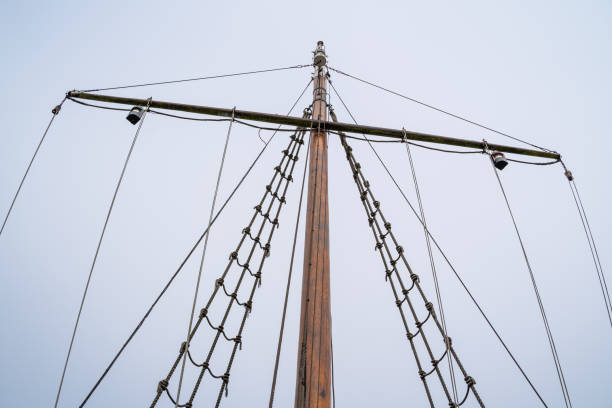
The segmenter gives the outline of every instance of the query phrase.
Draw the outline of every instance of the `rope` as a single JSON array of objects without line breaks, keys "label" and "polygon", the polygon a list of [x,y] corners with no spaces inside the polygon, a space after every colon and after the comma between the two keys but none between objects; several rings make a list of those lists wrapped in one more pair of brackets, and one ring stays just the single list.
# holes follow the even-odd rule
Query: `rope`
[{"label": "rope", "polygon": [[[210,233],[208,233],[205,238],[202,253],[197,279],[192,306],[186,338],[186,351],[189,352],[190,340],[190,333],[192,328],[195,311],[205,257]],[[227,149],[231,133],[234,118],[232,114],[232,120],[229,124],[223,151],[214,193],[208,223],[210,226],[213,216],[216,202],[227,151]],[[178,407],[178,402],[180,399],[180,395],[184,373],[186,358],[183,354],[183,358],[176,399],[175,407]]]},{"label": "rope", "polygon": [[598,253],[588,219],[577,188],[573,174],[567,168],[563,162],[561,161],[575,203],[578,210],[579,214],[589,247],[596,271],[600,287],[601,288],[608,317],[611,326],[612,328],[612,303],[610,300],[610,296]]},{"label": "rope", "polygon": [[521,139],[514,137],[510,135],[464,117],[450,112],[410,97],[363,79],[357,77],[329,66],[329,69],[338,73],[356,80],[402,98],[436,111],[476,126],[511,139],[544,151],[551,152],[555,152],[553,151],[536,145]]},{"label": "rope", "polygon": [[224,78],[229,77],[249,75],[254,74],[271,72],[294,69],[298,69],[312,66],[312,64],[301,64],[303,65],[298,65],[276,68],[267,69],[243,72],[208,76],[183,79],[166,81],[134,84],[102,88],[85,90],[81,92],[93,92],[111,90],[121,89],[150,86],[168,84],[188,82],[211,79]]},{"label": "rope", "polygon": [[307,166],[309,160],[310,148],[310,144],[309,142],[304,163],[304,168],[299,201],[293,242],[287,281],[279,334],[275,359],[275,363],[269,401],[269,408],[272,408],[274,399],[279,363],[283,337],[289,295],[296,247],[299,227],[299,223],[302,207],[304,189],[305,185]]},{"label": "rope", "polygon": [[[501,336],[471,292],[459,274],[448,257],[429,230],[404,192],[374,147],[370,144],[371,149],[384,169],[411,210],[414,215],[424,228],[434,244],[462,286],[481,315],[485,320],[496,337],[525,379],[544,407],[548,407],[540,394],[509,348],[503,340]],[[357,123],[354,117],[332,84],[332,88],[348,113],[356,124]]]},{"label": "rope", "polygon": [[429,236],[426,230],[426,220],[414,164],[409,145],[406,143],[406,150],[409,161],[417,198],[420,214],[424,224],[424,233],[434,284],[442,325],[446,348],[446,354],[448,359],[449,371],[453,393],[453,402],[456,404],[458,400],[457,389],[454,371],[453,362],[448,351],[450,347],[450,342],[448,338],[447,327],[442,300],[435,263]]},{"label": "rope", "polygon": [[[280,172],[275,169],[271,181],[266,187],[265,191],[248,225],[242,232],[242,237],[237,245],[230,255],[228,263],[221,275],[215,282],[215,286],[206,304],[201,310],[189,336],[190,342],[205,318],[212,328],[217,331],[203,364],[198,364],[201,368],[194,387],[185,406],[191,406],[201,384],[205,374],[209,370],[210,362],[219,340],[224,332],[224,327],[241,286],[248,270],[248,265],[255,260],[253,256],[260,240],[265,227],[270,226],[267,241],[260,253],[259,265],[253,279],[248,300],[245,304],[239,330],[234,337],[225,339],[235,342],[224,374],[220,376],[223,381],[219,390],[215,407],[219,405],[223,394],[227,395],[230,372],[237,350],[242,344],[242,333],[248,316],[252,309],[254,293],[257,288],[261,283],[261,274],[265,261],[269,255],[274,232],[278,229],[278,218],[283,207],[286,202],[286,195],[288,187],[291,182],[300,149],[303,144],[302,138],[304,130],[298,130],[291,138],[288,148],[284,150],[279,167],[285,168]],[[216,326],[212,325],[208,319],[208,311],[211,307],[231,268],[235,262],[240,267],[241,271],[220,323]],[[238,260],[239,253],[259,215],[261,222],[248,251],[248,256],[241,265]],[[182,343],[178,355],[165,378],[159,382],[165,384],[169,382],[186,350],[186,343]],[[163,393],[163,389],[159,388],[150,406],[154,407]],[[278,176],[284,174],[288,171],[289,176],[279,178],[275,188],[272,188]],[[274,204],[278,202],[275,214],[271,214]],[[265,210],[261,209],[269,196],[269,200]],[[284,184],[284,190],[279,191]]]},{"label": "rope", "polygon": [[495,175],[502,193],[511,218],[513,223],[516,234],[519,241],[532,284],[537,300],[541,315],[545,328],[548,340],[562,391],[566,407],[570,408],[572,406],[569,393],[562,369],[560,361],[551,330],[548,321],[540,294],[536,283],[534,274],[525,249],[516,221],[510,206],[508,198],[498,173],[491,158],[492,169]]},{"label": "rope", "polygon": [[[141,319],[106,368],[79,406],[79,408],[83,407],[96,390],[113,366],[117,360],[140,329],[159,301],[163,296],[206,235],[211,227],[215,222],[238,190],[268,147],[276,134],[275,132],[261,149],[256,157],[247,169],[232,191],[222,205],[211,222],[196,241],[181,263]],[[301,99],[310,84],[310,80],[307,85],[302,91],[292,106],[288,114],[290,114]]]},{"label": "rope", "polygon": [[65,97],[52,111],[52,116],[33,154],[31,159],[21,180],[17,190],[14,195],[6,215],[3,221],[2,225],[0,229],[0,236],[1,236],[12,210],[17,198],[28,175],[31,167],[44,140],[55,118],[59,113],[63,104],[67,98]]},{"label": "rope", "polygon": [[120,187],[122,182],[130,159],[139,134],[143,124],[151,99],[149,97],[147,104],[135,133],[127,155],[109,207],[106,216],[104,223],[97,245],[88,276],[80,304],[79,309],[75,323],[63,369],[54,405],[55,408],[57,408],[66,372],[79,323],[93,273],[102,243],[108,224],[117,196]]}]

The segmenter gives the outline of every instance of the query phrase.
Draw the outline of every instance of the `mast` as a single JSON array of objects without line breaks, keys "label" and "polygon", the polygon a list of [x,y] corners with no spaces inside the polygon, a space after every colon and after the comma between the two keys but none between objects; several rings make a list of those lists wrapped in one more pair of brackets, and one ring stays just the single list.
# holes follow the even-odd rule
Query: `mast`
[{"label": "mast", "polygon": [[[308,190],[305,237],[304,259],[297,369],[295,408],[330,408],[331,394],[331,320],[329,266],[329,221],[328,198],[327,133],[319,127],[311,129]],[[313,97],[312,118],[316,121],[327,121],[327,78],[326,57],[323,42],[319,41],[314,52]]]}]

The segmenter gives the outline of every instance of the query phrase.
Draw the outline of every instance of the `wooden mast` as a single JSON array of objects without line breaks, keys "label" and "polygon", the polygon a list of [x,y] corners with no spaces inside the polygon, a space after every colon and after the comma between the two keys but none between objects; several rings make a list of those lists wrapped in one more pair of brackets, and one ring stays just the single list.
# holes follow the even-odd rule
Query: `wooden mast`
[{"label": "wooden mast", "polygon": [[[329,267],[329,227],[327,159],[327,133],[319,128],[311,130],[307,206],[300,325],[298,351],[295,408],[329,408],[331,399],[331,321]],[[313,97],[312,118],[317,121],[327,121],[327,78],[326,57],[322,41],[318,41],[314,56]]]}]

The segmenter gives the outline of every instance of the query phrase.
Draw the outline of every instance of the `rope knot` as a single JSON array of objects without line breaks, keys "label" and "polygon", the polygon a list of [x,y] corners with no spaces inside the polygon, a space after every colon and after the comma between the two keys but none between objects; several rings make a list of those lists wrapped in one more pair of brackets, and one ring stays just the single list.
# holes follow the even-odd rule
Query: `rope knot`
[{"label": "rope knot", "polygon": [[425,379],[426,375],[426,372],[422,370],[418,370],[420,371],[418,373],[421,379]]},{"label": "rope knot", "polygon": [[157,389],[158,394],[159,393],[161,393],[166,390],[169,384],[169,383],[166,379],[162,379],[164,380],[159,381]]},{"label": "rope knot", "polygon": [[254,207],[254,208],[257,212],[261,212],[262,208],[263,207],[259,204]]},{"label": "rope knot", "polygon": [[60,104],[56,106],[52,109],[52,114],[55,115],[56,115],[60,112],[61,108],[61,104]]},{"label": "rope knot", "polygon": [[395,301],[396,305],[398,308],[401,307],[402,301],[398,300]]},{"label": "rope knot", "polygon": [[361,164],[358,162],[356,162],[355,165],[356,169],[361,169]]},{"label": "rope knot", "polygon": [[180,348],[180,352],[181,354],[185,352],[187,346],[187,342],[182,342]]},{"label": "rope knot", "polygon": [[470,376],[466,376],[464,379],[468,387],[471,387],[475,385],[476,383],[474,379]]},{"label": "rope knot", "polygon": [[380,250],[383,246],[382,243],[378,242],[377,242],[375,246],[375,250],[376,249]]},{"label": "rope knot", "polygon": [[397,252],[400,254],[402,254],[404,251],[403,247],[399,245],[396,248]]},{"label": "rope knot", "polygon": [[380,202],[376,200],[373,202],[373,204],[375,208],[379,208],[380,206]]},{"label": "rope knot", "polygon": [[374,219],[372,218],[368,218],[368,222],[370,226],[372,226],[374,222]]},{"label": "rope knot", "polygon": [[237,335],[234,339],[234,342],[238,344],[239,345],[239,349],[242,350],[242,339],[241,335]]},{"label": "rope knot", "polygon": [[391,224],[390,222],[386,222],[385,221],[384,226],[387,230],[391,230]]},{"label": "rope knot", "polygon": [[205,317],[206,317],[208,311],[206,307],[205,307],[200,310],[199,318],[202,319]]},{"label": "rope knot", "polygon": [[245,308],[250,311],[252,308],[252,301],[250,300],[245,303]]},{"label": "rope knot", "polygon": [[392,270],[386,270],[385,273],[385,279],[386,281],[390,278],[392,274]]},{"label": "rope knot", "polygon": [[433,311],[433,304],[429,301],[425,303],[425,306],[428,311],[431,312]]},{"label": "rope knot", "polygon": [[[235,259],[237,259],[238,255],[238,252],[237,251],[233,251],[232,253],[231,251],[229,258],[230,260]],[[243,232],[245,232],[244,229]]]},{"label": "rope knot", "polygon": [[572,173],[571,171],[566,169],[564,174],[565,174],[566,178],[567,176],[568,181],[573,181],[574,178]]},{"label": "rope knot", "polygon": [[363,183],[366,188],[369,188],[370,186],[370,184],[368,180],[365,180],[364,183]]},{"label": "rope knot", "polygon": [[247,234],[250,233],[250,227],[245,227],[242,231],[243,234]]},{"label": "rope knot", "polygon": [[419,276],[413,273],[411,273],[410,277],[412,281],[416,283],[417,282],[419,282]]},{"label": "rope knot", "polygon": [[218,278],[215,282],[216,287],[220,287],[223,286],[224,282],[224,279],[222,278]]},{"label": "rope knot", "polygon": [[266,191],[270,192],[272,187],[270,186],[272,185],[266,185],[265,190],[266,188]]}]

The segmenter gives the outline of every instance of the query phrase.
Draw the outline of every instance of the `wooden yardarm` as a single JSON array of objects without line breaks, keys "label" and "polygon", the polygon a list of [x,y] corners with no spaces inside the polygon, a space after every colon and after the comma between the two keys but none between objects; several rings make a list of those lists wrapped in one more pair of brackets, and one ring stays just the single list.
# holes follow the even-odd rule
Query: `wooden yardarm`
[{"label": "wooden yardarm", "polygon": [[[330,297],[329,237],[327,134],[319,128],[311,130],[308,187],[302,292],[295,403],[295,408],[330,408],[331,394],[331,320]],[[316,66],[316,56],[313,84],[313,99],[312,118],[321,121],[327,120],[326,88],[327,84],[327,69],[323,66]],[[319,41],[318,50],[322,51],[323,43]]]}]

